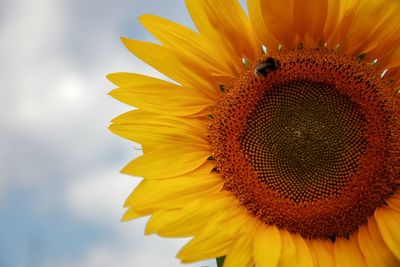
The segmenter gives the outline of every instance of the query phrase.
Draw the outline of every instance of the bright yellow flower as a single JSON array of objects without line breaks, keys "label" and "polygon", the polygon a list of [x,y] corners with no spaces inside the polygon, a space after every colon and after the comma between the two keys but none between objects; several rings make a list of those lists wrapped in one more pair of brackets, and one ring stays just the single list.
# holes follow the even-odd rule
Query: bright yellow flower
[{"label": "bright yellow flower", "polygon": [[398,190],[400,173],[400,48],[400,0],[276,0],[248,0],[249,17],[235,0],[186,0],[187,7],[199,32],[156,16],[144,15],[140,19],[145,28],[160,41],[161,45],[123,38],[124,45],[136,56],[176,82],[169,82],[138,74],[118,73],[109,75],[109,79],[119,87],[110,93],[114,98],[138,108],[114,119],[110,129],[117,134],[142,145],[143,155],[125,166],[123,173],[144,178],[126,201],[127,210],[123,221],[151,214],[145,234],[155,233],[165,237],[194,237],[177,255],[185,263],[227,255],[224,267],[312,266],[400,266],[400,195]]}]

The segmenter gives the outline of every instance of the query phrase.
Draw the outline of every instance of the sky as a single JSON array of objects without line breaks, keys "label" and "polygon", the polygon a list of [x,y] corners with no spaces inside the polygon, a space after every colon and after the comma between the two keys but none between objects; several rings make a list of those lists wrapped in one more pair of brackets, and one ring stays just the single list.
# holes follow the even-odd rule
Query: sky
[{"label": "sky", "polygon": [[182,266],[175,256],[188,239],[168,239],[144,235],[145,218],[125,223],[119,222],[124,210],[121,205],[140,179],[120,174],[119,170],[132,159],[141,153],[134,144],[110,133],[106,128],[112,118],[131,108],[106,95],[114,86],[104,78],[106,74],[119,71],[134,72],[164,78],[164,76],[142,63],[125,49],[120,40],[121,36],[143,40],[155,41],[139,24],[137,17],[145,13],[156,14],[193,28],[183,0],[156,1],[138,0],[1,0],[0,17],[0,124],[0,267],[136,267],[216,266],[213,260]]}]

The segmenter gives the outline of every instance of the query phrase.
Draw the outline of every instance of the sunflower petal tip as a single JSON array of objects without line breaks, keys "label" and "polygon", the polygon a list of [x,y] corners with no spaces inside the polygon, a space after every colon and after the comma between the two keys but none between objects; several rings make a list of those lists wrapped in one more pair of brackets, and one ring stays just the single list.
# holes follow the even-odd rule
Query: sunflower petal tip
[{"label": "sunflower petal tip", "polygon": [[126,170],[126,167],[125,167],[121,169],[120,172],[122,174],[128,174]]},{"label": "sunflower petal tip", "polygon": [[108,79],[110,82],[112,79],[112,77],[114,73],[109,73],[105,75],[106,79]]},{"label": "sunflower petal tip", "polygon": [[152,18],[157,17],[157,16],[153,14],[149,14],[147,13],[148,14],[143,14],[138,17],[138,19],[142,24],[148,20]]},{"label": "sunflower petal tip", "polygon": [[144,235],[148,236],[153,234],[155,233],[149,230],[147,230],[147,227],[144,232]]},{"label": "sunflower petal tip", "polygon": [[122,207],[125,208],[130,208],[131,206],[128,202],[128,198],[124,203]]},{"label": "sunflower petal tip", "polygon": [[121,220],[120,218],[121,222],[126,222],[132,219],[130,218],[129,214],[129,210],[127,210],[121,218]]},{"label": "sunflower petal tip", "polygon": [[[116,126],[114,122],[113,124],[113,122],[114,118],[108,126],[107,129],[111,132],[115,134],[116,134],[115,129]],[[122,169],[120,172],[122,173]]]},{"label": "sunflower petal tip", "polygon": [[143,176],[138,173],[136,173],[136,170],[134,166],[132,166],[132,162],[131,162],[128,164],[120,170],[120,173],[126,175],[138,177],[139,177]]},{"label": "sunflower petal tip", "polygon": [[184,248],[182,248],[176,255],[175,257],[181,260],[182,263],[183,261],[182,256],[182,252]]},{"label": "sunflower petal tip", "polygon": [[153,227],[151,223],[150,222],[152,221],[149,221],[146,226],[144,230],[144,234],[147,236],[149,235],[156,234],[157,232],[157,230]]},{"label": "sunflower petal tip", "polygon": [[114,84],[112,80],[110,78],[110,74],[106,74],[105,77],[108,81]]},{"label": "sunflower petal tip", "polygon": [[113,98],[116,98],[114,97],[115,95],[115,89],[110,91],[106,94],[109,96]]},{"label": "sunflower petal tip", "polygon": [[133,40],[123,36],[121,36],[120,39],[122,43],[126,46],[130,43],[134,41]]},{"label": "sunflower petal tip", "polygon": [[117,82],[117,77],[119,73],[117,72],[115,73],[110,73],[106,75],[106,79],[112,83],[116,85],[117,85],[116,80]]}]

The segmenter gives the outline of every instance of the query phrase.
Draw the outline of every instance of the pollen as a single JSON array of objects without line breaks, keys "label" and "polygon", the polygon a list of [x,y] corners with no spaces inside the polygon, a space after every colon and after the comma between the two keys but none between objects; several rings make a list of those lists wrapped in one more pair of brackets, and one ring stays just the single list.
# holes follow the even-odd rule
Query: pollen
[{"label": "pollen", "polygon": [[307,238],[331,238],[335,236],[347,236],[364,223],[395,189],[399,171],[399,102],[394,89],[374,70],[372,65],[355,58],[350,58],[338,52],[324,49],[298,49],[264,56],[247,68],[226,86],[215,109],[209,129],[209,136],[214,158],[225,183],[225,188],[233,193],[247,209],[266,224],[298,233]]}]

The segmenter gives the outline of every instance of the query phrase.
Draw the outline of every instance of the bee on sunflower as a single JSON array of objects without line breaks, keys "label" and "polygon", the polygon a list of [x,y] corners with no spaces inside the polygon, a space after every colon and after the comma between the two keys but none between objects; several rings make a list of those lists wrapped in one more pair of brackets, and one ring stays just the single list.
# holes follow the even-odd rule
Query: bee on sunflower
[{"label": "bee on sunflower", "polygon": [[283,0],[277,1],[247,0],[248,16],[236,0],[186,0],[187,7],[196,26],[196,31],[157,16],[145,15],[139,18],[143,25],[161,44],[156,44],[123,38],[123,43],[137,57],[176,82],[169,82],[139,74],[115,73],[107,77],[119,87],[110,93],[114,98],[137,108],[114,119],[109,129],[117,134],[142,145],[143,155],[135,159],[121,171],[127,174],[144,178],[126,201],[124,221],[151,214],[145,234],[155,233],[164,237],[194,237],[177,255],[185,263],[218,257],[218,264],[225,267],[311,266],[400,266],[400,193],[399,189],[400,167],[400,25],[398,17],[400,6],[399,0]]}]

